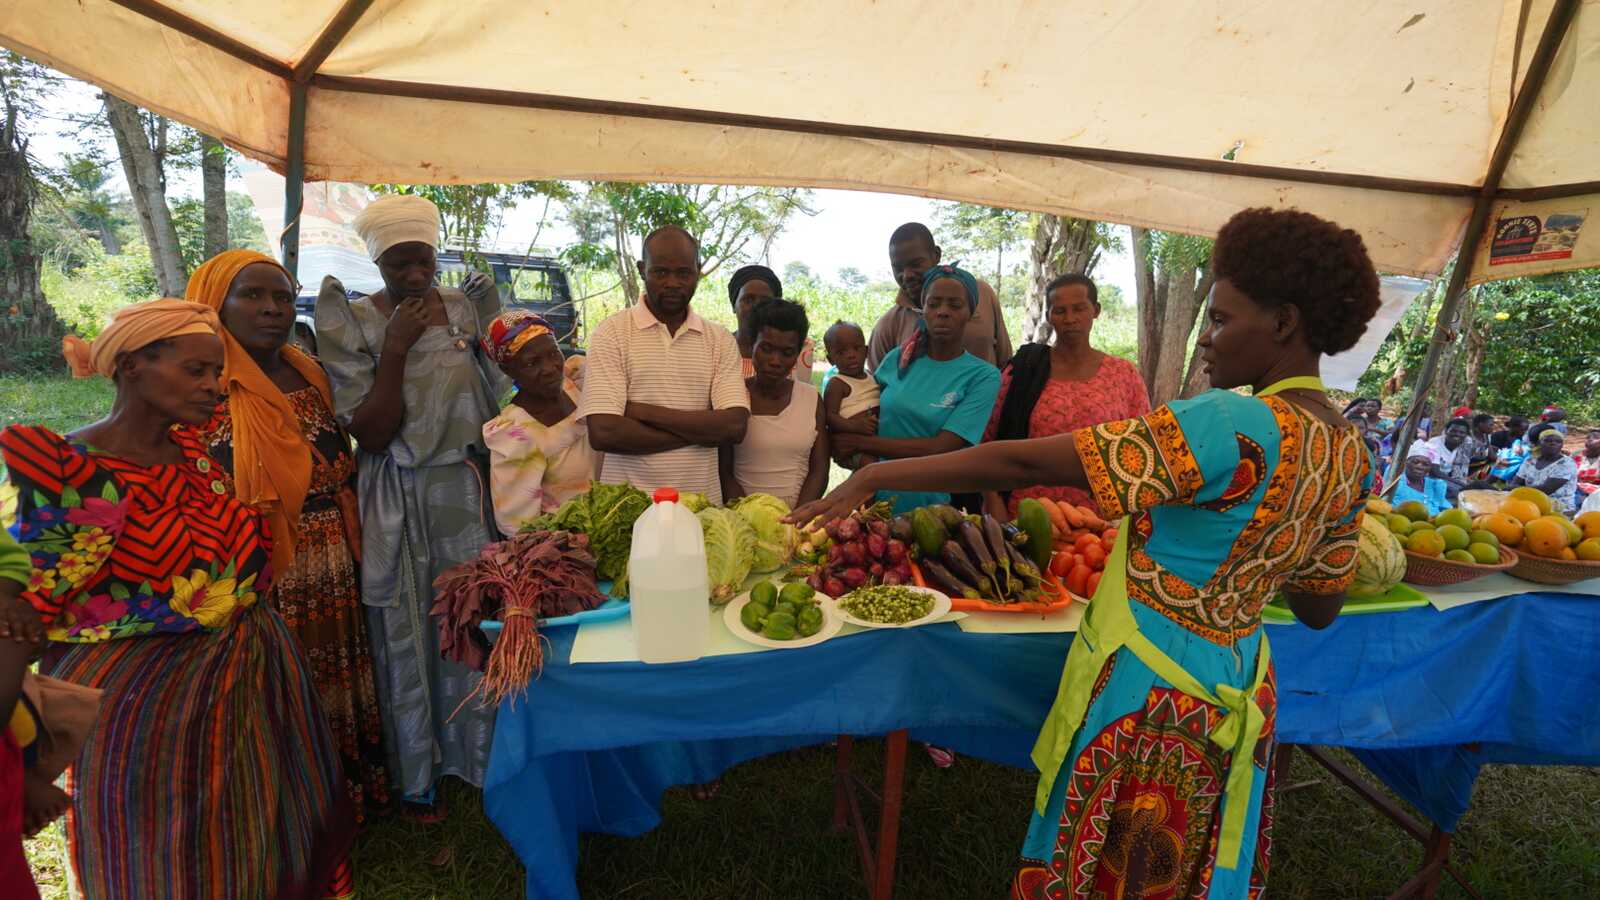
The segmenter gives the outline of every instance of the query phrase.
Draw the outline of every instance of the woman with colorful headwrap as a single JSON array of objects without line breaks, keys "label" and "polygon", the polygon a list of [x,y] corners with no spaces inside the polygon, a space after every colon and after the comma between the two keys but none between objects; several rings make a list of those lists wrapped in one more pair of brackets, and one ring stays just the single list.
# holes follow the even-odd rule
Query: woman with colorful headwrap
[{"label": "woman with colorful headwrap", "polygon": [[577,406],[565,382],[563,356],[548,321],[526,310],[511,310],[500,315],[489,327],[483,348],[517,388],[517,393],[500,415],[483,425],[483,438],[490,455],[490,488],[499,530],[504,535],[514,535],[522,525],[586,490],[597,471],[597,457],[589,443],[583,421],[576,417]]},{"label": "woman with colorful headwrap", "polygon": [[[836,451],[845,457],[859,452],[882,459],[921,457],[952,451],[980,443],[1000,386],[1000,373],[994,366],[964,349],[964,331],[978,305],[979,290],[975,276],[955,266],[941,265],[928,270],[922,282],[923,318],[916,334],[885,356],[873,373],[881,388],[878,434],[872,435],[841,433],[832,436]],[[930,504],[950,502],[950,493],[897,491],[884,494],[880,499],[892,499],[896,514]]]},{"label": "woman with colorful headwrap", "polygon": [[223,395],[217,413],[201,431],[209,454],[232,475],[236,495],[262,512],[272,530],[274,587],[265,598],[299,640],[343,761],[345,777],[358,818],[390,804],[378,701],[358,575],[360,535],[355,493],[355,463],[348,434],[333,415],[330,383],[318,363],[287,341],[294,322],[296,282],[277,261],[254,250],[228,250],[201,265],[188,280],[187,298],[218,311],[224,348]]},{"label": "woman with colorful headwrap", "polygon": [[382,290],[351,301],[337,280],[325,278],[316,305],[319,356],[330,377],[335,414],[355,438],[362,540],[361,577],[391,773],[415,817],[430,821],[444,815],[434,799],[438,779],[451,774],[479,786],[487,772],[495,710],[461,702],[475,689],[479,673],[439,656],[438,633],[429,613],[434,597],[433,582],[446,570],[473,557],[497,535],[487,483],[488,457],[481,429],[497,413],[511,386],[480,343],[500,310],[497,291],[466,292],[435,284],[440,219],[437,208],[423,197],[398,195],[378,198],[353,220],[385,284]]},{"label": "woman with colorful headwrap", "polygon": [[[758,336],[751,327],[752,312],[760,302],[767,299],[783,299],[782,283],[776,274],[768,267],[760,265],[747,265],[734,272],[728,283],[728,294],[738,325],[735,334],[741,357],[742,376],[748,379],[755,375],[754,348]],[[814,344],[808,337],[803,343],[792,370],[793,380],[809,384],[813,380]]]},{"label": "woman with colorful headwrap", "polygon": [[236,497],[231,476],[208,452],[198,429],[216,413],[226,361],[217,313],[207,305],[160,299],[120,309],[92,345],[69,337],[64,348],[76,374],[112,377],[118,390],[109,416],[65,437],[39,426],[13,426],[0,433],[12,532],[29,553],[32,571],[22,596],[52,641],[40,671],[103,691],[101,710],[68,779],[72,800],[66,831],[71,877],[82,897],[323,897],[352,846],[354,822],[334,743],[296,639],[262,596],[271,590],[272,533],[258,511]]}]

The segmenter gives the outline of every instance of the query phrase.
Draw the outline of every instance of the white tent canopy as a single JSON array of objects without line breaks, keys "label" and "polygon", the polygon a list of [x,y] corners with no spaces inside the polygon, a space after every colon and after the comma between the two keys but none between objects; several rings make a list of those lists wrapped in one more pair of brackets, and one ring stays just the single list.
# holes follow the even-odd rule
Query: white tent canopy
[{"label": "white tent canopy", "polygon": [[1485,247],[1503,230],[1506,252],[1476,254],[1472,281],[1599,264],[1600,196],[1600,0],[1418,0],[1406,4],[1131,0],[943,0],[733,4],[537,3],[518,0],[11,0],[0,6],[0,43],[203,131],[289,175],[349,182],[467,182],[557,178],[756,183],[902,192],[1208,234],[1241,207],[1298,206],[1360,230],[1381,270],[1423,276],[1441,271],[1465,233]]}]

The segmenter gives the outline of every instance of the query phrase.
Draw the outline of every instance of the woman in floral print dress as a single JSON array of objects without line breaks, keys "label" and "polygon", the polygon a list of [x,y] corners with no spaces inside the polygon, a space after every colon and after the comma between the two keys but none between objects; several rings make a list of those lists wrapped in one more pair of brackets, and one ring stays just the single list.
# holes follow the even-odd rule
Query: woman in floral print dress
[{"label": "woman in floral print dress", "polygon": [[[329,384],[318,363],[287,342],[294,319],[295,284],[283,267],[269,256],[249,250],[230,250],[212,258],[193,272],[187,297],[219,311],[225,348],[224,395],[215,415],[201,431],[209,453],[233,476],[242,498],[266,509],[274,531],[274,589],[266,598],[299,640],[344,765],[345,778],[359,821],[367,810],[390,806],[389,777],[364,609],[361,605],[357,559],[360,536],[354,488],[356,466],[347,433],[333,417]],[[243,469],[259,473],[252,481],[240,477]]]},{"label": "woman in floral print dress", "polygon": [[[1070,650],[1055,702],[1032,752],[1042,776],[1012,895],[1019,898],[1250,898],[1264,891],[1271,848],[1276,685],[1259,612],[1281,589],[1302,622],[1323,628],[1335,618],[1354,572],[1361,515],[1373,468],[1361,434],[1330,403],[1317,376],[1321,358],[1356,343],[1379,304],[1377,278],[1359,235],[1300,211],[1257,209],[1236,214],[1219,232],[1213,258],[1218,278],[1198,344],[1214,390],[1136,417],[1049,438],[988,443],[952,454],[868,465],[827,498],[794,511],[795,521],[847,511],[877,491],[943,486],[953,490],[1001,490],[1030,484],[1075,485],[1090,490],[1107,517],[1129,517]],[[1255,397],[1227,390],[1249,386]]]},{"label": "woman in floral print dress", "polygon": [[[1098,424],[1141,416],[1150,411],[1149,393],[1136,365],[1095,349],[1090,344],[1094,323],[1101,311],[1096,284],[1084,274],[1067,274],[1054,279],[1046,288],[1049,323],[1054,333],[1054,344],[1030,343],[1021,347],[1002,371],[1002,382],[984,440],[1012,440],[1064,434]],[[1031,485],[1009,493],[1006,498],[995,492],[985,497],[986,510],[1004,520],[1015,519],[1020,499],[1038,496],[1092,507],[1096,501],[1088,492],[1073,486]]]}]

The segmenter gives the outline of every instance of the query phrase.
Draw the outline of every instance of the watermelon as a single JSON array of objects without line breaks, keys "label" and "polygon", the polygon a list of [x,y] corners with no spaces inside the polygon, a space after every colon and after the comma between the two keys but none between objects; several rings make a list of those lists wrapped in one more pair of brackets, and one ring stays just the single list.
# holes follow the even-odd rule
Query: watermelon
[{"label": "watermelon", "polygon": [[1401,544],[1377,516],[1364,516],[1359,539],[1358,560],[1353,584],[1345,593],[1352,598],[1367,598],[1385,593],[1401,581],[1406,571],[1406,560]]}]

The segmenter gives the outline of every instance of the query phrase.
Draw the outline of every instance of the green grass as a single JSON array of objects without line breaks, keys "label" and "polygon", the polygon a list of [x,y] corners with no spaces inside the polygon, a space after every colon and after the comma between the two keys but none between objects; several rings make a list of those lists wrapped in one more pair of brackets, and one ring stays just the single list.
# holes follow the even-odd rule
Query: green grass
[{"label": "green grass", "polygon": [[[753,761],[728,772],[718,799],[697,803],[681,788],[666,793],[663,826],[636,840],[597,835],[583,837],[578,877],[584,896],[614,898],[684,898],[861,896],[865,891],[850,838],[830,833],[832,755],[819,747]],[[1457,836],[1453,857],[1486,898],[1600,897],[1600,769],[1489,766],[1478,781],[1473,804]],[[1033,773],[962,758],[952,770],[938,771],[915,746],[909,755],[897,895],[906,898],[1002,897],[1026,827],[1035,780]],[[1357,898],[1385,896],[1404,882],[1420,857],[1420,848],[1302,755],[1296,761],[1294,782],[1313,781],[1312,786],[1289,793],[1279,807],[1271,884],[1274,898]],[[478,792],[449,781],[450,818],[432,827],[393,817],[375,822],[364,833],[356,850],[360,895],[367,900],[520,898],[524,874],[514,854],[483,813]],[[68,432],[101,416],[111,404],[110,385],[102,380],[0,377],[0,424],[30,421]],[[45,900],[65,898],[60,823],[28,843],[29,856]],[[881,743],[864,742],[857,755],[873,783],[881,771]],[[1466,896],[1447,881],[1441,897]]]},{"label": "green grass", "polygon": [[[593,834],[582,839],[578,878],[584,897],[681,898],[861,896],[864,890],[851,837],[830,832],[832,753],[816,747],[754,761],[731,770],[717,799],[698,803],[680,788],[666,793],[663,826],[635,840]],[[1473,805],[1457,834],[1453,858],[1485,898],[1600,897],[1600,771],[1582,768],[1489,766],[1478,782]],[[1001,897],[1025,830],[1035,781],[1032,773],[962,757],[952,770],[936,770],[915,745],[909,755],[896,895],[907,898]],[[1405,881],[1421,856],[1419,847],[1302,755],[1296,761],[1293,782],[1314,782],[1287,795],[1280,804],[1270,883],[1272,896],[1297,899],[1385,897]],[[520,898],[524,871],[482,811],[477,792],[451,781],[446,791],[452,813],[447,821],[430,827],[391,817],[369,826],[357,847],[359,894],[369,900]],[[28,845],[46,900],[66,896],[61,884],[59,828]],[[881,743],[858,744],[863,773],[875,784],[881,773]],[[1442,898],[1467,896],[1447,880]]]},{"label": "green grass", "polygon": [[99,419],[109,411],[115,391],[107,379],[95,378],[82,380],[56,376],[0,376],[0,427],[18,423],[43,425],[62,433],[67,432]]}]

